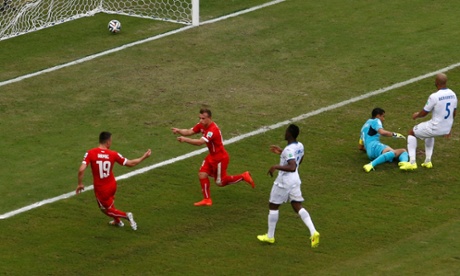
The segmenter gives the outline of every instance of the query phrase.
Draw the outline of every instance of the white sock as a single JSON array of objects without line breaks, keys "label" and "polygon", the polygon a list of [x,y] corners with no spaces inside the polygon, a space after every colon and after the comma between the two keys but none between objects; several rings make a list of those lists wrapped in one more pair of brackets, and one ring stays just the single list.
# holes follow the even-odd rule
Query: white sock
[{"label": "white sock", "polygon": [[268,220],[268,233],[267,233],[269,238],[274,238],[276,226],[279,216],[279,210],[271,210],[269,211]]},{"label": "white sock", "polygon": [[416,153],[417,143],[417,139],[415,136],[409,135],[408,134],[407,140],[407,144],[410,161],[411,165],[412,164],[416,162]]},{"label": "white sock", "polygon": [[431,158],[433,153],[434,147],[434,137],[430,138],[425,139],[425,152],[426,156],[425,163],[431,162]]},{"label": "white sock", "polygon": [[308,212],[305,208],[302,208],[298,213],[300,217],[305,224],[308,228],[312,237],[316,230],[313,223],[311,218]]}]

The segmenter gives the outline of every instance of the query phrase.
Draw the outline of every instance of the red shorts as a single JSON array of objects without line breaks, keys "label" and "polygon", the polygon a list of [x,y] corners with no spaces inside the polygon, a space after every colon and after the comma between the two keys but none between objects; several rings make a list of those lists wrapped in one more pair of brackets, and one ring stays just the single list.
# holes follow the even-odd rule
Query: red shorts
[{"label": "red shorts", "polygon": [[200,169],[199,172],[204,172],[213,177],[214,178],[216,183],[220,185],[222,178],[224,178],[227,174],[227,169],[229,162],[230,159],[228,154],[219,157],[223,157],[217,160],[213,158],[209,153],[204,160]]},{"label": "red shorts", "polygon": [[116,188],[116,184],[112,184],[110,185],[106,185],[102,188],[97,188],[94,189],[96,198],[100,209],[105,210],[112,208],[114,204]]}]

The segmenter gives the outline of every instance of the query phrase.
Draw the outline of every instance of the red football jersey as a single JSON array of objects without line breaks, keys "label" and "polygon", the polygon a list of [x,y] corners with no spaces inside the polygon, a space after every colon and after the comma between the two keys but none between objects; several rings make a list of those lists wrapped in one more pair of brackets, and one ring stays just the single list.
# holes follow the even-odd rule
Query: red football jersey
[{"label": "red football jersey", "polygon": [[218,159],[222,156],[226,155],[227,153],[224,147],[223,143],[223,139],[219,127],[213,121],[206,129],[202,124],[198,123],[198,124],[194,126],[192,130],[196,133],[200,132],[203,134],[202,138],[206,141],[207,146],[212,157]]},{"label": "red football jersey", "polygon": [[109,150],[107,149],[93,148],[86,153],[82,162],[83,163],[91,167],[93,176],[93,183],[95,189],[100,188],[108,184],[116,184],[115,178],[112,171],[115,161],[121,165],[125,165],[128,160],[120,154],[115,151]]}]

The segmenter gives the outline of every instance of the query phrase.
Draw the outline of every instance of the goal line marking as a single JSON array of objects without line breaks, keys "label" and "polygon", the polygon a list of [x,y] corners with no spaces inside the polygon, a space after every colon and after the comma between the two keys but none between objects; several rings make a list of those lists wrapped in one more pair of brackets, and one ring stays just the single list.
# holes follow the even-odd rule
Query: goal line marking
[{"label": "goal line marking", "polygon": [[[313,116],[329,111],[372,97],[419,81],[437,75],[435,74],[446,72],[460,66],[460,63],[456,63],[438,70],[401,82],[392,85],[387,87],[372,91],[356,97],[351,98],[347,100],[312,111],[293,118],[267,126],[262,127],[254,131],[243,134],[224,141],[225,146],[259,134],[285,126],[291,123],[301,121]],[[117,181],[135,176],[157,168],[165,166],[203,153],[207,151],[207,148],[203,148],[183,155],[142,168],[133,171],[116,177]],[[34,209],[43,205],[51,203],[74,196],[76,191],[73,191],[68,193],[32,204],[10,212],[0,215],[0,219],[5,219],[24,212]],[[85,191],[93,190],[93,185],[85,187]]]}]

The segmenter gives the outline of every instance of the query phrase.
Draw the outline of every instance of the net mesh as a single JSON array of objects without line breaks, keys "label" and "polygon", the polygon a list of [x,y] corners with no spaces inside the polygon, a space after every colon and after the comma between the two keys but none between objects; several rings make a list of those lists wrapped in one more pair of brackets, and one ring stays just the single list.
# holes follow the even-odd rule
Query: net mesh
[{"label": "net mesh", "polygon": [[140,17],[186,24],[192,24],[192,5],[191,0],[0,0],[0,40],[41,29],[83,17],[93,15],[100,12]]}]

